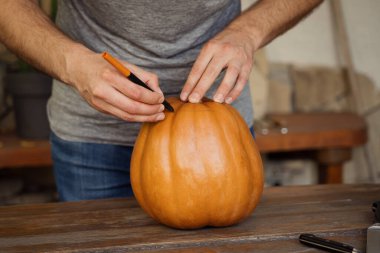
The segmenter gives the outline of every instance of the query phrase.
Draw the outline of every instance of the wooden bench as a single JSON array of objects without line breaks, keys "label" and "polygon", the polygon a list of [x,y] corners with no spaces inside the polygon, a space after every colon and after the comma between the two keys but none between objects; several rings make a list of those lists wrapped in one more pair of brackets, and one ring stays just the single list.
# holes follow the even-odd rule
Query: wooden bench
[{"label": "wooden bench", "polygon": [[189,231],[172,229],[156,223],[142,211],[134,199],[119,199],[9,206],[0,208],[0,252],[14,253],[27,252],[142,252],[170,253],[211,252],[228,253],[259,252],[263,253],[270,252],[292,253],[297,252],[322,252],[303,245],[298,242],[299,233],[310,233],[349,244],[360,250],[365,250],[367,227],[374,223],[374,215],[371,209],[372,202],[380,199],[380,185],[340,185],[293,186],[266,188],[260,203],[254,213],[248,219],[237,225],[224,228],[207,228]]}]

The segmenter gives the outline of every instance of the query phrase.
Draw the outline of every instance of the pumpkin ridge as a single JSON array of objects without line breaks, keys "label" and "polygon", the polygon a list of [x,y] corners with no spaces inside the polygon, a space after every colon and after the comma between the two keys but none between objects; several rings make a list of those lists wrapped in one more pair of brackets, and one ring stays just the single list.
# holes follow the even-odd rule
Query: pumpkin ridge
[{"label": "pumpkin ridge", "polygon": [[[212,220],[212,214],[211,212],[213,211],[210,211],[210,207],[208,204],[206,210],[208,210],[207,215],[207,224],[205,225],[211,225],[213,221]],[[207,108],[209,108],[210,111],[213,112],[212,108],[206,100],[204,103]],[[212,113],[211,114],[214,118],[214,113]]]},{"label": "pumpkin ridge", "polygon": [[[170,134],[168,138],[169,139],[168,144],[169,142],[169,150],[177,150],[176,147],[178,141],[172,137],[173,133],[175,132],[174,128],[178,125],[183,126],[184,124],[183,119],[178,119],[178,115],[183,115],[181,114],[186,113],[182,111],[185,110],[190,106],[194,105],[186,102],[179,101],[175,113],[172,117],[170,124]],[[188,218],[188,215],[182,215],[181,208],[183,204],[182,196],[179,192],[178,194],[172,194],[172,210],[173,214],[171,219],[169,222],[177,227],[181,227],[177,224],[183,223],[183,219],[184,217]],[[185,167],[174,168],[180,166],[174,161],[177,160],[176,154],[171,154],[173,153],[169,152],[170,172],[174,176],[170,177],[174,179],[171,180],[171,189],[172,193],[176,187],[176,184],[181,180],[176,180],[175,177],[178,173],[172,171],[174,170],[185,171]],[[195,110],[191,110],[192,113]],[[181,176],[178,177],[181,178]],[[190,127],[192,126],[187,126]]]},{"label": "pumpkin ridge", "polygon": [[[184,104],[185,103],[179,103],[179,105],[175,110],[175,112],[173,116],[172,115],[172,120],[170,125],[169,138],[168,142],[169,144],[169,150],[173,150],[172,149],[175,144],[176,143],[172,141],[172,135],[174,131],[174,126],[177,118],[179,117],[176,117],[183,108]],[[169,156],[170,171],[170,175],[173,175],[173,171],[174,167],[173,166],[175,163],[173,155],[171,152],[168,152]],[[174,194],[174,204],[172,204],[175,209],[174,214],[177,213],[177,214],[180,213],[178,209],[178,195],[176,194]],[[169,191],[173,192],[175,187],[173,184],[174,180],[171,180],[171,184],[170,186],[171,190]],[[177,221],[174,222],[174,223],[175,224]]]},{"label": "pumpkin ridge", "polygon": [[[210,101],[207,101],[207,100],[199,104],[206,108],[207,116],[208,114],[210,118],[215,118],[215,114],[212,106],[210,105],[214,102]],[[204,216],[207,216],[205,224],[201,225],[203,226],[207,225],[211,225],[212,221],[212,218],[213,214],[210,210],[210,206],[209,203],[211,202],[203,200],[206,204],[205,203],[206,207],[205,209],[208,210],[207,214]],[[207,167],[207,164],[205,164],[204,159],[200,159],[203,161],[203,168]],[[209,173],[206,169],[207,176],[210,177],[210,171]],[[205,120],[203,118],[199,120],[201,121]],[[217,119],[216,122],[217,123],[218,123]],[[208,195],[206,198],[209,197]],[[197,117],[193,117],[196,118],[198,118]],[[195,116],[195,114],[193,115]]]},{"label": "pumpkin ridge", "polygon": [[[163,216],[163,219],[158,219],[165,224],[169,224],[173,226],[177,225],[178,221],[176,218],[176,214],[180,213],[178,207],[178,201],[177,194],[170,194],[169,196],[165,195],[165,201],[171,204],[166,205],[166,210],[167,214]],[[171,115],[165,119],[166,128],[169,125],[169,130],[166,136],[168,145],[168,150],[172,149],[175,143],[172,137],[174,130],[174,126],[176,121],[178,117],[177,116],[183,107],[184,103],[180,101],[176,102],[175,113],[169,112],[167,113]],[[175,162],[172,154],[168,151],[167,154],[168,164],[169,167],[167,171],[168,176],[171,180],[167,182],[167,187],[169,192],[175,192],[175,180],[173,180],[173,170],[175,166]]]},{"label": "pumpkin ridge", "polygon": [[[213,117],[218,124],[214,124],[218,126],[218,131],[214,131],[218,133],[222,132],[223,133],[218,136],[223,139],[222,143],[226,143],[230,144],[225,146],[229,149],[228,150],[227,153],[230,154],[229,160],[231,160],[228,164],[228,166],[235,167],[236,156],[234,151],[236,147],[235,147],[234,143],[230,141],[230,138],[226,137],[230,134],[225,124],[223,124],[225,120],[223,119],[226,117],[230,117],[230,115],[226,116],[219,113],[215,113],[215,112],[220,110],[221,106],[226,106],[218,103],[212,104],[210,102],[210,107],[214,108],[213,109]],[[237,169],[231,169],[234,173],[234,175],[230,178],[233,178],[229,181],[225,181],[230,185],[225,185],[221,188],[234,188],[234,182],[237,177],[239,173]],[[228,215],[230,219],[234,217],[236,212],[236,210],[232,210],[234,211],[224,214]],[[213,224],[214,222],[216,226],[217,225],[218,225],[214,218]],[[220,205],[218,206],[223,206],[223,200],[220,201],[222,201]],[[234,191],[235,193],[238,192],[240,193],[240,191]],[[234,197],[237,198],[237,196]]]},{"label": "pumpkin ridge", "polygon": [[[243,204],[244,204],[245,207],[247,203],[243,203],[243,201],[246,197],[245,194],[246,194],[252,189],[250,189],[246,186],[249,185],[252,180],[251,174],[252,170],[252,164],[248,164],[250,165],[246,168],[240,168],[243,173],[248,173],[247,174],[247,176],[246,180],[248,180],[245,185],[241,186],[240,184],[239,186],[240,190],[238,191],[239,195],[237,196],[236,197],[239,204],[233,209],[233,216],[240,216],[240,220],[244,219],[246,216],[246,214],[240,215],[242,207],[238,208]],[[235,131],[238,131],[240,141],[238,142],[241,147],[240,148],[241,152],[238,158],[238,159],[245,160],[249,160],[249,155],[244,144],[245,140],[246,139],[242,138],[241,129],[235,116],[238,113],[235,109],[228,105],[226,105],[227,109],[230,113],[232,118],[235,119],[234,122]],[[242,173],[242,172],[237,172],[236,170],[236,174]],[[244,126],[247,123],[243,122]]]},{"label": "pumpkin ridge", "polygon": [[[253,159],[255,160],[259,160],[260,158],[260,163],[258,164],[262,164],[260,154],[253,138],[251,138],[250,143],[251,147],[257,156],[251,158],[251,157],[247,155],[248,160],[250,165],[253,169],[249,171],[250,176],[249,177],[249,181],[250,179],[249,185],[253,185],[255,181],[255,178],[259,177],[261,178],[260,183],[261,181],[260,192],[256,192],[257,188],[253,187],[253,191],[251,195],[252,199],[249,204],[251,208],[246,209],[245,217],[249,215],[251,213],[251,209],[255,208],[255,207],[259,201],[262,194],[261,194],[263,190],[263,170],[262,166],[258,169],[254,166],[257,162],[253,161]],[[243,133],[247,130],[249,131],[249,129],[242,117],[235,111],[230,107],[228,107],[228,109],[236,120],[236,122],[240,122],[243,124],[238,124],[239,130],[239,135],[241,139],[244,139]],[[257,172],[261,173],[259,174],[261,175],[257,175]],[[246,148],[244,151],[247,152]],[[243,129],[243,128],[247,128],[248,129]]]},{"label": "pumpkin ridge", "polygon": [[[130,174],[131,178],[131,183],[135,180],[139,180],[136,182],[138,185],[138,190],[135,186],[134,189],[132,187],[133,193],[134,191],[135,196],[140,195],[141,203],[142,208],[147,206],[145,201],[144,192],[141,186],[142,170],[141,166],[136,166],[135,163],[137,162],[141,162],[142,159],[139,161],[133,158],[137,156],[135,153],[140,152],[141,157],[144,153],[146,148],[147,136],[149,135],[149,131],[144,130],[150,127],[149,125],[146,126],[142,126],[138,135],[139,143],[136,144],[132,152],[132,161],[131,165],[134,166],[130,168],[131,170]],[[137,179],[132,175],[137,173],[139,174],[139,178]],[[141,152],[140,150],[140,146],[142,150]],[[142,144],[141,142],[142,139]]]},{"label": "pumpkin ridge", "polygon": [[[248,186],[253,184],[254,178],[256,177],[255,173],[256,169],[250,158],[250,155],[245,145],[242,145],[246,142],[245,133],[249,130],[246,123],[242,118],[238,112],[230,105],[226,105],[227,109],[230,113],[232,118],[234,118],[234,125],[240,139],[239,143],[241,146],[240,150],[243,154],[244,159],[242,160],[247,160],[249,163],[248,169],[244,169],[244,171],[247,175],[247,181],[244,187],[244,191],[240,190],[238,198],[239,202],[247,198],[242,195],[249,193],[249,197],[254,200],[256,195],[252,191]],[[248,204],[249,208],[247,208],[243,215],[239,215],[241,216],[240,220],[244,219],[247,215],[251,213],[252,201],[248,201],[248,202],[244,204]],[[237,213],[242,212],[238,209],[239,205],[238,204],[232,213]],[[251,138],[252,140],[252,136],[248,136]]]},{"label": "pumpkin ridge", "polygon": [[[143,202],[143,205],[142,205],[152,217],[152,219],[153,217],[156,221],[157,217],[155,213],[151,208],[150,205],[146,205],[146,199],[148,199],[147,195],[150,194],[146,192],[143,180],[145,179],[144,175],[146,172],[144,164],[143,163],[139,171],[140,173],[140,180],[141,178],[144,179],[139,181],[140,185],[139,185],[141,193],[142,193],[141,200],[139,200]],[[146,145],[147,142],[152,138],[151,135],[152,131],[151,130],[152,125],[151,124],[147,124],[146,126],[148,134],[147,134],[142,146],[143,151],[142,154],[148,154],[150,153],[145,150],[149,149],[149,145]],[[141,161],[147,161],[142,157],[140,157]],[[143,185],[140,184],[142,183]]]}]

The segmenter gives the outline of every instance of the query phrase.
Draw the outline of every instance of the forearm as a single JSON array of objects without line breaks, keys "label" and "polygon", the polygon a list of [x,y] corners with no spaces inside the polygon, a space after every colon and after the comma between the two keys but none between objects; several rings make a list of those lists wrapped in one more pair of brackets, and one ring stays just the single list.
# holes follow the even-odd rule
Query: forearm
[{"label": "forearm", "polygon": [[323,1],[324,0],[260,0],[244,12],[228,26],[233,29],[237,29],[245,31],[248,36],[250,37],[253,42],[253,48],[256,50],[266,45],[275,38],[291,28]]},{"label": "forearm", "polygon": [[37,68],[67,83],[71,82],[69,74],[72,61],[78,53],[90,53],[90,51],[82,45],[72,40],[62,33],[51,21],[48,16],[44,14],[37,4],[38,1],[26,0],[1,0],[2,11],[0,13],[0,40],[13,52],[18,56]]}]

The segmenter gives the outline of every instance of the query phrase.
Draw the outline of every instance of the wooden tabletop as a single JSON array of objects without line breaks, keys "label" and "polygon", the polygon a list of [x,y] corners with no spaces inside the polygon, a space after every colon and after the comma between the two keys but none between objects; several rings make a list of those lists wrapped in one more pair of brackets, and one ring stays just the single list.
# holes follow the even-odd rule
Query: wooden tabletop
[{"label": "wooden tabletop", "polygon": [[247,220],[235,226],[223,228],[208,228],[186,231],[173,229],[157,224],[144,213],[133,199],[119,199],[61,203],[56,203],[0,207],[0,252],[142,252],[178,252],[182,253],[199,252],[279,252],[283,253],[306,252],[320,252],[300,244],[297,239],[300,233],[312,233],[328,238],[351,244],[361,250],[365,249],[366,228],[374,223],[374,216],[371,210],[372,201],[380,200],[380,185],[318,185],[314,186],[301,186],[266,188],[262,200],[254,213]]},{"label": "wooden tabletop", "polygon": [[322,112],[318,113],[294,113],[272,114],[267,116],[263,121],[259,121],[255,126],[256,140],[258,146],[261,152],[278,152],[302,150],[337,148],[350,148],[365,144],[367,140],[367,127],[364,118],[354,113],[336,112]]}]

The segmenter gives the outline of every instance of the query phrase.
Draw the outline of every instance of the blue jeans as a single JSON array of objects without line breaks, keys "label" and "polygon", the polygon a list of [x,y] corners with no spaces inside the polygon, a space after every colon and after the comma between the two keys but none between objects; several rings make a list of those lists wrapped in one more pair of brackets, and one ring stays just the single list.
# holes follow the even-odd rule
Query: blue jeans
[{"label": "blue jeans", "polygon": [[66,141],[51,133],[52,154],[55,179],[60,200],[63,201],[74,201],[78,200],[107,198],[132,196],[133,194],[130,182],[129,171],[130,173],[130,161],[133,147],[114,145]]},{"label": "blue jeans", "polygon": [[[68,141],[61,139],[52,132],[51,136],[52,156],[54,164],[54,174],[60,201],[71,201],[108,198],[133,196],[133,193],[130,182],[130,163],[133,147],[117,145],[89,143]],[[253,127],[251,132],[254,137]]]}]

